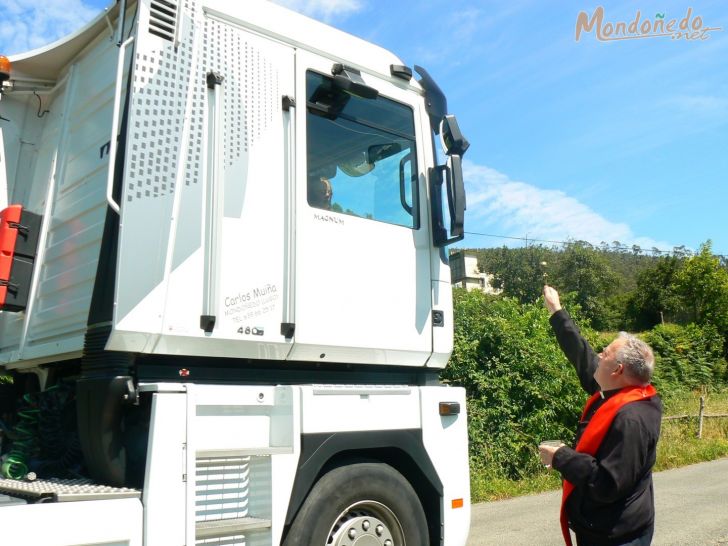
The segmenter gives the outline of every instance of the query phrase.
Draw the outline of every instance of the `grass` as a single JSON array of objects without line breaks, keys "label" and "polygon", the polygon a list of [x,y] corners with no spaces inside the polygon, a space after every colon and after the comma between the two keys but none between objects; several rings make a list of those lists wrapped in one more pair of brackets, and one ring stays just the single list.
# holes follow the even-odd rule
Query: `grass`
[{"label": "grass", "polygon": [[[694,418],[667,421],[663,422],[655,470],[660,471],[728,456],[728,418],[706,418],[703,423],[702,438],[697,439],[699,401],[700,393],[687,393],[668,398],[666,402],[665,415],[694,415]],[[717,393],[705,393],[705,414],[728,414],[728,391]]]},{"label": "grass", "polygon": [[[699,400],[701,392],[674,394],[665,398],[664,416],[679,415],[695,415],[695,418],[677,420],[663,421],[661,436],[658,449],[655,471],[660,471],[717,459],[728,456],[728,418],[709,418],[704,420],[702,439],[697,439]],[[484,470],[480,471],[473,469],[471,473],[471,497],[473,502],[501,500],[513,497],[560,489],[561,483],[558,473],[544,469],[535,474],[516,480],[504,478],[492,471]],[[706,393],[705,414],[728,414],[728,391]]]},{"label": "grass", "polygon": [[[684,392],[663,396],[665,408],[664,416],[673,415],[689,414],[698,416],[700,392]],[[706,413],[728,413],[728,390],[714,391],[709,390],[704,393],[706,406],[705,407]]]},{"label": "grass", "polygon": [[562,485],[558,474],[545,469],[538,474],[524,477],[519,480],[513,480],[485,473],[471,472],[471,496],[472,502],[478,502],[502,500],[513,497],[544,492],[559,489]]}]

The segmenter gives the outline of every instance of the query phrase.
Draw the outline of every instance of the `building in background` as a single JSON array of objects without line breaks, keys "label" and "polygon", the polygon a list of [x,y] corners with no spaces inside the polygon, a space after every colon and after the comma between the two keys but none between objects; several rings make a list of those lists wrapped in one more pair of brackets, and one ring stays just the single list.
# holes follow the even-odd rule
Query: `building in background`
[{"label": "building in background", "polygon": [[458,287],[467,289],[469,291],[477,289],[490,294],[498,294],[500,290],[493,288],[492,284],[493,275],[479,270],[477,256],[473,253],[461,250],[450,255],[451,280],[452,285]]}]

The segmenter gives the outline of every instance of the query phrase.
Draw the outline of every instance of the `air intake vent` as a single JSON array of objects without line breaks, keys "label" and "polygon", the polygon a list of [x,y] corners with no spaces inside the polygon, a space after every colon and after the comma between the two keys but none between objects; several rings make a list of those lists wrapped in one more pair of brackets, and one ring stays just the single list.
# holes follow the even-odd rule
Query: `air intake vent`
[{"label": "air intake vent", "polygon": [[176,1],[172,0],[152,0],[151,5],[149,32],[154,35],[173,42],[175,41],[175,35],[178,7]]}]

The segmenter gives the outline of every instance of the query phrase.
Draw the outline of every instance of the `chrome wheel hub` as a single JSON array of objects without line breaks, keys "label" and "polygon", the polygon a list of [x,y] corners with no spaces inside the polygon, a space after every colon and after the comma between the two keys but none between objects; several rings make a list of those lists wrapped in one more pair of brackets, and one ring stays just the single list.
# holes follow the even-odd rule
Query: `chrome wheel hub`
[{"label": "chrome wheel hub", "polygon": [[382,504],[374,501],[361,501],[349,507],[341,513],[329,534],[327,545],[336,546],[405,546],[403,533],[400,522],[396,516],[389,508]]}]

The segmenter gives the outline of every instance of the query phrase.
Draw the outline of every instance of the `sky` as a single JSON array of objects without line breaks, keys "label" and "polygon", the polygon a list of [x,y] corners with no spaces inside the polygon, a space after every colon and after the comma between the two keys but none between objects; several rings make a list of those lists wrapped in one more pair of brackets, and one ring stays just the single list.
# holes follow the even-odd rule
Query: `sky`
[{"label": "sky", "polygon": [[[679,0],[608,2],[516,0],[504,1],[279,0],[281,4],[391,50],[408,65],[423,65],[447,95],[449,112],[455,114],[471,146],[463,160],[468,205],[463,247],[519,246],[576,240],[671,250],[678,245],[694,250],[710,239],[714,253],[728,256],[728,6],[722,1]],[[44,45],[82,26],[111,2],[96,0],[0,0],[0,53],[11,54]],[[639,24],[675,21],[676,29],[687,15],[688,28],[699,29],[694,38],[632,34],[627,27],[639,14]],[[576,39],[577,18],[584,11],[588,23],[599,6],[603,7],[602,40],[596,35],[597,22]]]}]

